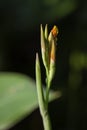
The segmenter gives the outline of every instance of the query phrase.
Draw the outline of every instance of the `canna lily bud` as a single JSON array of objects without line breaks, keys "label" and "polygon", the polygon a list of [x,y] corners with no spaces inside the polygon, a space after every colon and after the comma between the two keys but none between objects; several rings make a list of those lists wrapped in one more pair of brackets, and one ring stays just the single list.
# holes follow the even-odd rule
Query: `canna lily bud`
[{"label": "canna lily bud", "polygon": [[53,63],[55,64],[55,59],[56,47],[54,40],[52,40],[52,43],[50,55],[50,64]]},{"label": "canna lily bud", "polygon": [[45,67],[46,71],[47,78],[49,81],[50,83],[52,81],[55,71],[55,60],[56,46],[57,37],[58,31],[58,29],[55,25],[51,31],[50,32],[48,37],[48,27],[46,23],[45,29],[44,32],[41,24],[41,50],[43,63]]},{"label": "canna lily bud", "polygon": [[46,41],[45,37],[42,26],[41,24],[41,50],[43,63],[46,68],[46,63],[47,65],[46,60]]},{"label": "canna lily bud", "polygon": [[49,50],[48,44],[49,46],[48,42],[47,37],[48,39],[48,30],[47,25],[46,23],[45,30],[44,32],[41,24],[41,50],[43,63],[46,69],[48,70],[49,62],[48,64],[49,60],[49,56],[48,52],[49,54],[48,48]]},{"label": "canna lily bud", "polygon": [[50,56],[50,62],[49,75],[49,84],[51,84],[51,82],[54,76],[55,72],[55,56],[56,50],[56,46],[54,41],[52,41],[52,44]]},{"label": "canna lily bud", "polygon": [[49,84],[50,84],[54,76],[55,72],[55,62],[56,56],[55,58],[56,52],[56,43],[58,31],[58,29],[55,25],[51,31],[51,35],[49,35],[53,37],[50,37],[51,41],[50,40],[51,44],[50,55],[50,62],[49,75]]},{"label": "canna lily bud", "polygon": [[45,39],[43,29],[41,24],[41,46],[42,56],[45,51]]},{"label": "canna lily bud", "polygon": [[54,38],[56,38],[59,32],[57,26],[54,26],[52,30],[51,31],[53,35]]},{"label": "canna lily bud", "polygon": [[51,36],[50,40],[51,38],[51,43],[50,56],[50,65],[52,61],[53,62],[55,63],[55,59],[56,47],[56,40],[54,39],[57,39],[58,29],[55,25],[51,31]]}]

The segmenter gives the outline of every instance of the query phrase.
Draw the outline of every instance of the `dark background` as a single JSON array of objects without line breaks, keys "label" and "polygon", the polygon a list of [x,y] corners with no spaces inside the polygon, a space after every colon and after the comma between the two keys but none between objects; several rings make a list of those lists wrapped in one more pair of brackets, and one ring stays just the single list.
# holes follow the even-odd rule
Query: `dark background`
[{"label": "dark background", "polygon": [[[43,26],[48,23],[49,30],[52,29],[53,25],[57,25],[59,29],[56,57],[56,72],[51,89],[58,90],[62,91],[63,97],[49,104],[49,109],[52,121],[53,129],[64,130],[78,130],[87,129],[87,0],[30,0],[0,0],[0,71],[7,71],[18,72],[23,73],[35,79],[35,55],[38,50],[40,56],[40,25],[42,22]],[[21,129],[25,130],[25,125],[27,130],[32,129],[42,129],[42,124],[38,109],[25,119],[11,129],[12,130],[17,130]],[[45,76],[44,68],[41,61],[42,77],[43,85],[44,83],[44,74]],[[39,59],[41,60],[41,55]]]}]

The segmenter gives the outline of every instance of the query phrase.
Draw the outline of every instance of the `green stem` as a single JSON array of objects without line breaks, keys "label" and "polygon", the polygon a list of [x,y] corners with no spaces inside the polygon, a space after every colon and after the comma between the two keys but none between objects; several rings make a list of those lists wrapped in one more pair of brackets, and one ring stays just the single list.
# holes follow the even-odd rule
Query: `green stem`
[{"label": "green stem", "polygon": [[48,108],[49,96],[50,86],[51,84],[49,80],[49,74],[50,73],[46,72],[47,73],[46,77],[47,75],[46,86],[46,100],[45,98],[46,102],[46,106],[48,110]]},{"label": "green stem", "polygon": [[48,85],[46,88],[46,100],[45,98],[46,102],[46,108],[48,109],[49,96],[49,92],[50,90],[49,91],[50,87]]},{"label": "green stem", "polygon": [[[48,111],[48,106],[47,108],[48,104],[48,101],[49,91],[47,92],[47,96],[45,100],[44,95],[41,81],[41,76],[40,65],[38,55],[37,53],[36,58],[36,83],[37,89],[38,99],[40,111],[41,115],[43,120],[44,130],[52,130],[51,127],[50,119]],[[46,105],[47,102],[47,107]]]},{"label": "green stem", "polygon": [[46,96],[45,100],[46,104],[46,111],[44,116],[43,117],[44,130],[52,130],[50,119],[48,111],[48,108],[49,96],[50,85],[49,78],[49,72],[47,68],[46,71]]},{"label": "green stem", "polygon": [[44,116],[43,115],[43,120],[44,130],[52,130],[51,125],[50,119],[48,111],[47,110]]}]

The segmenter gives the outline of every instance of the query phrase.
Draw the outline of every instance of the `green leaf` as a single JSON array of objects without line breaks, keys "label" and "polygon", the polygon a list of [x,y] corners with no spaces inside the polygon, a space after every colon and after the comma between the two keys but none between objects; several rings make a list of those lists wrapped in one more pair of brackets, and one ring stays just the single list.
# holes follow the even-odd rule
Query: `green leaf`
[{"label": "green leaf", "polygon": [[33,111],[33,109],[35,109],[37,105],[37,98],[35,84],[33,80],[26,76],[20,74],[12,73],[1,73],[0,76],[0,130],[4,129],[9,127],[17,122],[22,118]]},{"label": "green leaf", "polygon": [[[33,80],[30,78],[24,75],[16,73],[0,73],[0,130],[6,129],[9,128],[14,125],[22,119],[28,115],[31,114],[31,113],[34,109],[38,107],[37,94],[36,86],[34,80]],[[57,96],[58,98],[58,94],[55,94],[51,93],[50,99],[52,100],[56,98]]]}]

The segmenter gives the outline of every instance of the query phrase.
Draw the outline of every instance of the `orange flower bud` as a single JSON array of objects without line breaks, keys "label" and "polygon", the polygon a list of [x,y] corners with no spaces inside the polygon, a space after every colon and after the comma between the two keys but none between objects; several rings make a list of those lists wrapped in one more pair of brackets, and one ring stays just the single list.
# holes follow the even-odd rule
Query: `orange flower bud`
[{"label": "orange flower bud", "polygon": [[[51,39],[52,41],[51,41],[50,64],[51,62],[53,63],[53,62],[55,62],[55,52],[56,52],[56,40],[55,39],[57,38],[58,30],[57,26],[54,26],[53,29],[51,30],[52,36],[51,36],[52,38]],[[53,36],[53,37],[52,36]]]},{"label": "orange flower bud", "polygon": [[51,31],[54,37],[55,38],[58,34],[58,30],[57,26],[54,26],[52,30]]},{"label": "orange flower bud", "polygon": [[56,47],[54,46],[56,46],[54,41],[52,41],[52,44],[50,56],[50,62],[55,62],[55,55]]}]

